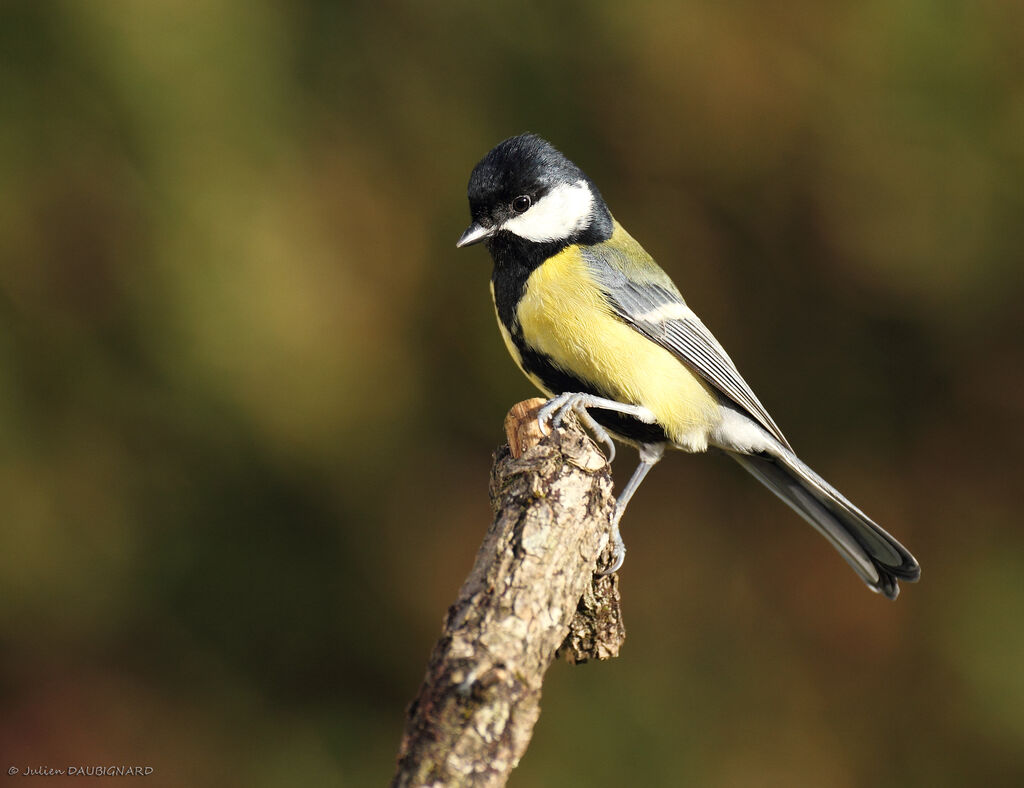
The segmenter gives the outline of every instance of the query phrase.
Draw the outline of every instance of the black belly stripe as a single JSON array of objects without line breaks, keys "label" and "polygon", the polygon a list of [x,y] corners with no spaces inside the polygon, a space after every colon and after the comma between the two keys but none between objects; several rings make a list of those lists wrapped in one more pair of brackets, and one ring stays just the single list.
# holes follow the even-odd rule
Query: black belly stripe
[{"label": "black belly stripe", "polygon": [[[521,356],[523,370],[539,378],[546,388],[555,394],[567,392],[579,392],[614,400],[614,396],[595,385],[583,380],[555,365],[549,357],[530,348],[526,345],[521,335],[513,334],[513,340]],[[660,443],[668,440],[664,431],[658,424],[647,424],[631,416],[614,411],[598,408],[592,408],[587,411],[601,425],[618,436],[636,443]]]}]

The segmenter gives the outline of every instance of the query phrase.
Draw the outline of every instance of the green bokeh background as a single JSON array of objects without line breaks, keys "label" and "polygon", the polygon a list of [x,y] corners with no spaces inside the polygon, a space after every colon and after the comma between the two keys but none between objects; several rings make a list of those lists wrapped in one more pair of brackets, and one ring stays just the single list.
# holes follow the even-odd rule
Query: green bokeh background
[{"label": "green bokeh background", "polygon": [[[675,278],[805,459],[904,541],[923,563],[923,580],[893,604],[871,595],[821,539],[729,461],[673,454],[650,476],[623,524],[630,555],[621,576],[629,638],[619,661],[549,671],[540,723],[512,785],[945,786],[1024,784],[1024,365],[1024,5],[1004,2],[565,2],[294,2],[6,2],[0,21],[0,766],[152,765],[146,785],[382,785],[391,775],[405,707],[417,688],[433,641],[491,517],[485,486],[505,410],[533,392],[504,352],[487,294],[490,263],[483,249],[453,249],[468,219],[464,188],[471,166],[499,139],[530,129],[550,138],[594,178],[617,216]],[[621,484],[636,458],[626,450],[615,471]]]}]

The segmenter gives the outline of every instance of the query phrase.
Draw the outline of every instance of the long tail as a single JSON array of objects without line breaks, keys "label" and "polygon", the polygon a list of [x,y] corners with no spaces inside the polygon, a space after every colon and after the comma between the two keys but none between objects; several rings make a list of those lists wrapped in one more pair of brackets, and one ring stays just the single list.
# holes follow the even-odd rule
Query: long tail
[{"label": "long tail", "polygon": [[825,536],[871,589],[895,600],[899,592],[898,579],[916,582],[920,575],[920,568],[914,557],[895,539],[868,517],[791,452],[780,446],[777,453],[741,454],[730,450],[728,454]]}]

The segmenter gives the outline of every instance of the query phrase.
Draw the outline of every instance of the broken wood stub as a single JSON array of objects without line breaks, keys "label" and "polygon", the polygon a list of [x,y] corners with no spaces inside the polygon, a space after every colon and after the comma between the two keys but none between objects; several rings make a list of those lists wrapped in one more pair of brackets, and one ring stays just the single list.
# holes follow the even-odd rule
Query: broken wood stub
[{"label": "broken wood stub", "polygon": [[503,785],[526,749],[540,712],[539,700],[545,672],[559,651],[572,663],[616,657],[625,635],[619,605],[617,577],[594,575],[610,559],[609,520],[614,505],[610,469],[604,457],[571,417],[546,438],[534,427],[539,399],[519,404],[506,421],[506,430],[521,455],[516,459],[505,446],[496,452],[489,488],[495,516],[469,574],[447,616],[418,695],[409,708],[393,786]]}]

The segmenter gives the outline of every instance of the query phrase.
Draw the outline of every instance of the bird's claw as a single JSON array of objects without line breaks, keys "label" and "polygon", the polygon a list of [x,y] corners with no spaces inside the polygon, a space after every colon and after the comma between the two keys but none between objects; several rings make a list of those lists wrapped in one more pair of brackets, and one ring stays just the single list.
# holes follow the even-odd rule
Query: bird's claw
[{"label": "bird's claw", "polygon": [[596,439],[607,447],[606,457],[609,463],[614,460],[616,452],[615,444],[606,430],[594,420],[587,410],[587,395],[579,393],[564,393],[550,399],[539,411],[537,418],[542,432],[547,433],[549,424],[555,428],[559,428],[566,414],[570,412],[575,413],[585,427],[594,435]]},{"label": "bird's claw", "polygon": [[617,524],[613,525],[612,540],[613,541],[611,562],[605,567],[598,570],[596,574],[603,577],[614,573],[620,569],[624,562],[626,549]]}]

